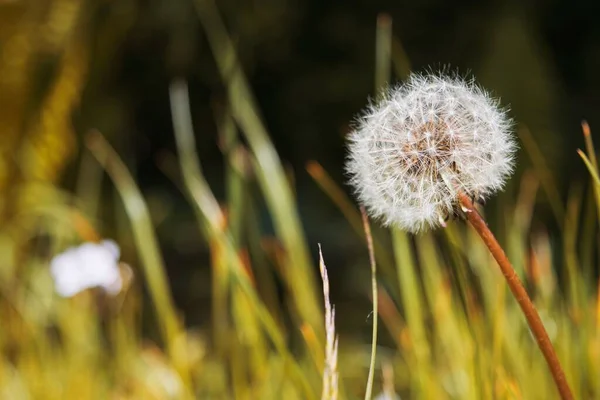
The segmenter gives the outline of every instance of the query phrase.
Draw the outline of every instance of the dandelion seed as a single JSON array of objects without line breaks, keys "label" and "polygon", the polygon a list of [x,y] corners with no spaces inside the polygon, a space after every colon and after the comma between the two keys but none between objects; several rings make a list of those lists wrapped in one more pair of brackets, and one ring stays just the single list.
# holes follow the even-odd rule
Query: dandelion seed
[{"label": "dandelion seed", "polygon": [[118,263],[120,255],[120,250],[117,244],[109,239],[99,243],[85,243],[78,247],[73,247],[55,256],[50,262],[50,272],[54,281],[56,292],[63,297],[71,297],[87,289],[95,287],[101,287],[108,293],[112,295],[119,293],[123,285]]},{"label": "dandelion seed", "polygon": [[516,146],[511,130],[512,122],[496,100],[474,83],[457,77],[413,74],[405,84],[389,91],[380,103],[371,106],[360,120],[350,136],[349,156],[346,168],[359,199],[373,216],[380,219],[387,225],[396,225],[405,230],[413,232],[444,225],[444,219],[458,211],[458,193],[479,198],[486,198],[501,188],[513,169],[513,158]]}]

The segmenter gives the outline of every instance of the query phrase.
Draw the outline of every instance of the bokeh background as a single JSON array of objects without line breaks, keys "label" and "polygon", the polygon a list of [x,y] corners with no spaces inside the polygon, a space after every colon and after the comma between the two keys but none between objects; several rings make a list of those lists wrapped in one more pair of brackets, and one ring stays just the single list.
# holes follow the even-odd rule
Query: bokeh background
[{"label": "bokeh background", "polygon": [[[543,154],[546,170],[556,184],[555,199],[564,201],[574,184],[589,190],[589,175],[575,150],[585,147],[580,122],[586,118],[598,142],[600,98],[600,4],[593,0],[502,1],[430,0],[418,1],[218,0],[216,4],[233,40],[266,128],[293,184],[299,213],[314,261],[318,242],[327,250],[333,301],[337,306],[340,332],[365,338],[370,337],[368,259],[363,243],[305,169],[310,161],[316,161],[350,194],[344,178],[345,137],[356,117],[375,95],[375,25],[381,14],[391,18],[393,34],[392,57],[397,59],[391,84],[399,83],[408,71],[449,70],[475,78],[510,108],[519,137],[536,145],[519,153],[517,175],[504,196],[514,198],[523,172],[535,166],[535,154]],[[121,156],[147,199],[162,249],[174,298],[189,326],[209,327],[211,286],[210,249],[200,232],[191,207],[175,183],[159,168],[160,160],[176,151],[169,100],[169,85],[175,78],[188,80],[197,151],[208,183],[219,200],[225,200],[225,165],[218,125],[227,108],[227,92],[196,9],[192,0],[0,0],[0,224],[16,238],[26,230],[18,215],[33,204],[44,203],[46,198],[30,186],[31,182],[50,182],[70,193],[85,186],[80,173],[91,160],[83,143],[91,128],[101,131]],[[102,236],[116,239],[122,249],[122,259],[136,267],[137,253],[126,216],[111,183],[104,178],[95,226]],[[559,231],[550,197],[541,192],[532,224]],[[247,195],[255,199],[260,227],[267,234],[273,231],[268,211],[255,185],[250,185]],[[28,235],[22,239],[22,253],[44,251],[44,236]],[[499,197],[487,206],[493,210],[499,208]]]}]

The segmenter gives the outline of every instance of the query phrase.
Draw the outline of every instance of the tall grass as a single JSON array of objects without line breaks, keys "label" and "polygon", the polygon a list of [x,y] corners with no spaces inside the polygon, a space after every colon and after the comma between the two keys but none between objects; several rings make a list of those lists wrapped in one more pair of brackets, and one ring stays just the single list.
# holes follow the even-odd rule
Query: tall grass
[{"label": "tall grass", "polygon": [[[331,334],[332,315],[323,309],[321,282],[316,281],[318,250],[307,245],[293,192],[235,55],[235,49],[211,0],[197,0],[198,14],[207,33],[228,92],[229,108],[218,120],[226,163],[227,198],[220,203],[207,183],[196,151],[185,82],[173,82],[169,92],[178,153],[162,158],[160,167],[186,196],[197,218],[198,229],[211,250],[212,291],[212,331],[199,332],[187,326],[171,298],[165,265],[144,198],[131,175],[107,141],[95,133],[89,147],[120,195],[139,255],[133,283],[116,298],[109,298],[96,291],[87,291],[69,300],[56,297],[48,270],[48,257],[31,251],[17,275],[0,273],[0,348],[0,397],[8,399],[233,399],[311,399],[324,398],[359,399],[365,394],[369,369],[374,372],[374,394],[384,391],[379,375],[385,375],[385,394],[417,399],[557,399],[551,377],[514,299],[508,295],[495,263],[474,232],[455,220],[443,231],[414,237],[395,230],[373,232],[373,249],[381,271],[377,281],[380,327],[391,335],[395,348],[378,347],[373,366],[369,368],[371,346],[357,345],[348,337]],[[495,217],[504,228],[500,237],[540,311],[577,398],[600,399],[600,297],[596,275],[597,261],[600,174],[588,129],[586,152],[579,152],[592,177],[590,194],[575,187],[564,205],[551,175],[546,174],[544,157],[528,134],[522,135],[534,167],[523,175],[514,197],[505,195]],[[53,254],[73,242],[101,237],[92,227],[99,198],[74,199],[55,188],[47,188],[53,194],[43,207],[27,210],[31,235],[48,235]],[[402,79],[409,64],[385,17],[380,20],[377,87],[384,85],[391,69]],[[357,235],[365,238],[359,210],[316,160],[306,167],[315,182],[334,203]],[[538,187],[546,192],[563,232],[558,239],[536,218]],[[245,195],[248,187],[259,187],[275,227],[275,237],[268,237],[257,224],[255,200]],[[142,288],[149,292],[160,337],[151,341],[141,327]],[[95,193],[100,176],[85,156],[80,188],[86,193]],[[18,246],[3,232],[0,247],[6,255]],[[282,304],[275,293],[276,281],[283,282],[288,301]],[[323,375],[330,386],[323,397]],[[364,269],[369,268],[366,245]]]}]

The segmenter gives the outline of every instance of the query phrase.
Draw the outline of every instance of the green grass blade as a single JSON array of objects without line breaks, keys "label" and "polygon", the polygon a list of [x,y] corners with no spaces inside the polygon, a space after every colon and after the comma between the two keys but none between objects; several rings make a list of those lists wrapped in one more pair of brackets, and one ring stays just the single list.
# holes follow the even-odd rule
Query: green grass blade
[{"label": "green grass blade", "polygon": [[185,361],[182,360],[180,352],[175,348],[175,343],[184,333],[176,311],[168,284],[168,279],[157,239],[152,224],[148,208],[133,178],[115,151],[99,132],[91,132],[87,138],[87,146],[108,173],[121,197],[126,211],[131,223],[135,244],[142,262],[143,270],[152,300],[157,312],[158,320],[166,347],[174,365],[182,375],[183,380],[187,380],[188,371],[185,370]]},{"label": "green grass blade", "polygon": [[579,149],[578,148],[577,152],[582,159],[588,170],[593,179],[594,183],[596,186],[600,186],[600,178],[592,163],[589,159],[584,152]]},{"label": "green grass blade", "polygon": [[376,34],[376,58],[375,63],[376,67],[375,78],[375,92],[378,97],[383,94],[388,85],[391,74],[391,68],[392,64],[391,60],[392,46],[392,18],[387,14],[380,14],[377,19]]},{"label": "green grass blade", "polygon": [[531,133],[526,127],[523,127],[518,130],[519,136],[531,160],[545,192],[548,198],[551,207],[558,223],[561,228],[564,221],[565,207],[561,199],[560,193],[557,187],[554,179],[551,174],[543,154],[536,142]]},{"label": "green grass blade", "polygon": [[373,316],[372,339],[371,354],[369,370],[367,383],[364,400],[370,400],[372,397],[373,384],[377,351],[378,323],[379,316],[378,311],[378,294],[376,268],[376,264],[372,237],[368,217],[364,208],[361,208],[361,211],[369,255],[371,271],[372,294],[373,310]]},{"label": "green grass blade", "polygon": [[287,252],[287,270],[295,304],[302,320],[310,324],[319,334],[323,332],[323,313],[318,305],[315,273],[303,235],[303,230],[300,222],[294,197],[279,158],[259,116],[258,110],[236,54],[234,46],[226,30],[213,0],[196,0],[195,4],[201,21],[206,33],[221,75],[227,87],[232,114],[245,136],[254,155],[255,169],[260,184],[273,218],[275,230],[283,242]]},{"label": "green grass blade", "polygon": [[185,184],[185,189],[190,199],[207,237],[215,241],[222,248],[226,255],[226,261],[224,265],[228,266],[228,271],[245,295],[277,350],[288,362],[292,369],[293,375],[301,386],[307,398],[314,398],[314,393],[302,372],[287,349],[285,340],[271,316],[262,303],[250,282],[233,244],[224,230],[224,216],[203,175],[195,148],[196,148],[192,124],[187,91],[187,85],[183,82],[174,82],[170,88],[170,94],[174,129],[182,172]]}]

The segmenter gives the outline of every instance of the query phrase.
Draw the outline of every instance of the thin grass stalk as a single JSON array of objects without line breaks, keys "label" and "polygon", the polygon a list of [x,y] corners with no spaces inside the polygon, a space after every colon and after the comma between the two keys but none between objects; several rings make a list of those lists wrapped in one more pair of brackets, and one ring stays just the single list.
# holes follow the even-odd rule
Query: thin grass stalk
[{"label": "thin grass stalk", "polygon": [[151,297],[157,312],[159,324],[167,350],[173,364],[180,374],[185,384],[189,383],[189,371],[180,351],[175,348],[176,341],[184,335],[168,285],[168,279],[157,239],[154,232],[149,211],[143,197],[126,167],[115,151],[99,132],[94,131],[88,135],[86,144],[92,153],[110,176],[120,194],[131,223],[135,243],[141,259],[144,273]]},{"label": "thin grass stalk", "polygon": [[[323,168],[317,161],[312,161],[307,164],[306,168],[308,173],[322,190],[328,196],[341,212],[345,219],[360,238],[364,240],[365,236],[361,216],[359,211],[340,187]],[[383,239],[376,232],[372,232],[374,248],[378,265],[383,276],[391,280],[395,278],[396,274],[394,268],[393,260],[389,257],[388,253],[383,245]]]},{"label": "thin grass stalk", "polygon": [[412,69],[410,60],[402,43],[397,37],[393,37],[392,42],[392,63],[395,76],[402,81],[406,80],[410,74]]},{"label": "thin grass stalk", "polygon": [[[463,307],[457,307],[456,300],[444,268],[444,263],[440,258],[432,233],[420,237],[416,243],[418,260],[422,267],[425,292],[432,313],[434,334],[433,342],[436,343],[437,350],[448,366],[454,370],[467,369],[474,353],[475,343],[468,329],[468,322]],[[439,386],[435,389],[426,386],[424,398],[439,398],[438,392],[442,390],[440,380],[434,380]]]},{"label": "thin grass stalk", "polygon": [[239,249],[242,245],[242,231],[244,223],[245,208],[244,193],[248,188],[246,182],[246,161],[240,144],[238,138],[234,121],[228,109],[226,111],[218,128],[223,152],[226,159],[225,168],[227,204],[227,225],[234,243]]},{"label": "thin grass stalk", "polygon": [[[195,194],[191,196],[201,197],[204,205],[204,216],[209,222],[200,219],[201,223],[205,225],[206,239],[211,241],[208,225],[224,227],[225,219],[218,203],[211,200],[204,185],[199,184],[191,177],[202,174],[200,164],[196,162],[196,152],[189,106],[188,90],[185,82],[178,81],[171,84],[169,89],[172,118],[182,173],[187,190]],[[227,311],[228,305],[229,275],[224,264],[227,262],[227,258],[223,253],[223,248],[214,242],[211,251],[213,255],[212,288],[212,299],[213,337],[217,351],[221,352],[224,348],[224,341],[228,327]]]},{"label": "thin grass stalk", "polygon": [[425,310],[423,306],[421,287],[417,275],[417,268],[414,261],[408,235],[404,232],[394,227],[392,234],[393,249],[396,262],[396,267],[398,283],[400,287],[400,294],[406,320],[410,334],[414,354],[416,362],[416,373],[415,373],[420,390],[424,390],[428,375],[426,367],[430,362],[430,350],[427,338],[424,318],[425,316]]},{"label": "thin grass stalk", "polygon": [[[504,314],[495,312],[491,314],[483,312],[487,310],[503,308],[503,304],[498,304],[496,300],[498,291],[497,287],[488,287],[485,277],[476,274],[481,286],[481,297],[476,304],[478,313],[469,313],[470,321],[465,321],[474,325],[471,331],[476,341],[476,346],[492,341],[495,345],[493,349],[500,349],[500,332],[493,328],[499,316],[503,318]],[[466,244],[457,224],[450,224],[442,231],[449,246],[450,259],[454,267],[458,272],[461,288],[468,286],[471,293],[473,292],[472,280],[476,278],[470,274],[471,270],[465,253],[465,249],[472,251],[473,247]],[[500,362],[492,363],[493,351],[491,358],[488,354],[476,351],[475,356],[479,366],[478,370],[480,373],[478,378],[480,382],[479,388],[473,394],[482,398],[492,398],[492,384],[495,375],[494,366],[500,365]],[[473,311],[473,306],[470,304],[469,311]],[[459,277],[464,276],[466,280]],[[463,293],[467,292],[462,288]]]},{"label": "thin grass stalk", "polygon": [[[594,147],[593,140],[591,134],[591,130],[588,123],[584,120],[581,124],[585,142],[586,146],[586,150],[589,157],[589,164],[588,169],[598,175],[598,165]],[[593,186],[594,196],[596,200],[595,204],[596,204],[597,217],[600,222],[600,186],[596,182],[598,181],[594,179]]]},{"label": "thin grass stalk", "polygon": [[377,96],[381,96],[388,85],[391,74],[391,68],[392,64],[391,60],[392,48],[392,18],[387,14],[379,14],[377,18],[376,27],[376,56],[375,65],[376,69],[375,74],[375,92]]},{"label": "thin grass stalk", "polygon": [[[495,311],[492,317],[493,319],[491,323],[491,332],[492,336],[491,345],[490,374],[494,374],[494,368],[503,365],[502,353],[503,345],[506,340],[506,335],[505,335],[507,323],[506,322],[506,294],[505,285],[498,285],[499,287],[495,292],[495,300],[496,308],[489,308],[495,310]],[[508,348],[512,351],[516,350],[512,347]]]},{"label": "thin grass stalk", "polygon": [[254,162],[259,182],[272,215],[275,231],[282,240],[286,249],[286,267],[290,275],[289,283],[292,288],[295,304],[302,320],[308,322],[318,334],[323,333],[322,312],[317,302],[316,281],[296,206],[293,194],[278,156],[270,140],[265,127],[259,116],[258,110],[243,72],[233,43],[226,29],[213,0],[195,0],[196,9],[205,31],[223,80],[227,86],[229,100],[232,114],[245,136],[254,156]]},{"label": "thin grass stalk", "polygon": [[[469,270],[463,260],[459,257],[455,248],[450,247],[449,252],[450,259],[454,261],[454,266],[452,273],[458,285],[460,300],[463,306],[462,308],[468,320],[475,322],[475,319],[480,317],[480,315],[475,307],[474,300],[476,296],[474,288],[471,284],[470,279]],[[444,238],[447,242],[451,240],[452,231],[446,227],[443,231]],[[473,334],[477,332],[474,326],[470,326]]]},{"label": "thin grass stalk", "polygon": [[277,325],[250,283],[249,278],[230,238],[224,230],[224,216],[205,179],[197,156],[188,98],[187,86],[183,81],[171,85],[170,90],[174,129],[185,186],[185,191],[190,199],[197,217],[206,236],[213,239],[223,250],[226,261],[222,264],[228,266],[228,272],[248,298],[264,328],[276,348],[289,364],[292,370],[292,375],[297,379],[307,399],[314,399],[314,395],[306,378],[287,349],[285,340]]},{"label": "thin grass stalk", "polygon": [[[207,224],[206,212],[205,208],[206,204],[198,202],[200,198],[196,196],[192,196],[188,190],[180,185],[177,186],[183,193],[187,195],[194,208],[197,218],[201,221],[200,225],[204,234],[208,237],[213,239],[225,254],[225,260],[224,265],[228,266],[228,273],[237,284],[240,285],[253,304],[267,334],[275,346],[289,362],[291,355],[287,350],[283,334],[264,305],[258,297],[255,290],[233,245],[228,237],[221,229],[221,227],[215,227]],[[173,167],[170,165],[171,157],[163,159],[160,166],[163,172],[175,182],[176,180],[172,173]],[[200,185],[207,190],[207,201],[216,202],[209,189],[203,176],[195,177],[195,179],[200,179]]]},{"label": "thin grass stalk", "polygon": [[506,213],[506,232],[504,236],[507,244],[507,251],[509,258],[513,261],[513,266],[518,274],[525,273],[527,262],[527,255],[528,251],[527,244],[527,238],[531,228],[531,222],[539,185],[539,181],[532,171],[526,171],[523,175],[519,186],[518,197],[513,213]]},{"label": "thin grass stalk", "polygon": [[81,157],[80,167],[78,172],[75,191],[77,198],[81,199],[82,207],[88,217],[93,218],[97,217],[98,206],[102,184],[102,170],[95,161],[93,156],[87,152],[84,152]]},{"label": "thin grass stalk", "polygon": [[580,211],[583,194],[583,189],[581,185],[574,184],[569,192],[566,206],[566,213],[563,238],[564,248],[564,255],[566,270],[566,274],[568,278],[569,295],[570,299],[570,310],[572,313],[574,321],[577,325],[581,322],[582,312],[581,306],[586,294],[585,289],[580,287],[579,282],[581,271],[579,267],[581,265],[578,258],[577,251],[578,240]]},{"label": "thin grass stalk", "polygon": [[[586,121],[582,121],[582,128],[583,130],[587,153],[589,156],[589,160],[582,151],[578,149],[578,153],[585,163],[588,170],[593,178],[592,183],[598,222],[600,223],[600,182],[598,164],[594,146],[589,125]],[[597,243],[597,237],[595,229],[591,228],[588,230],[584,230],[585,239],[590,246],[587,246],[590,250],[594,248],[594,244]],[[593,267],[591,261],[594,255],[590,253],[589,258],[589,262],[584,263],[584,266],[587,278],[591,278],[593,275],[592,271]]]},{"label": "thin grass stalk", "polygon": [[227,331],[227,338],[230,344],[226,347],[229,351],[230,371],[230,386],[231,394],[234,399],[245,399],[249,398],[249,394],[247,392],[248,383],[246,377],[245,361],[246,361],[243,347],[234,331]]},{"label": "thin grass stalk", "polygon": [[459,198],[461,206],[465,208],[465,212],[467,219],[480,236],[497,262],[505,278],[510,289],[521,308],[525,316],[533,334],[546,360],[562,399],[565,400],[572,400],[573,396],[565,375],[547,332],[537,311],[521,282],[501,247],[468,196],[460,193]]},{"label": "thin grass stalk", "polygon": [[[589,159],[589,168],[591,173],[592,171],[598,176],[598,162],[596,159],[596,151],[594,148],[594,142],[592,139],[592,132],[589,125],[588,125],[587,121],[581,121],[581,128],[583,131],[583,137],[585,141],[585,148],[587,152]],[[597,216],[600,220],[600,187],[595,184],[594,187],[594,193],[598,207],[598,214]]]},{"label": "thin grass stalk", "polygon": [[[269,355],[268,353],[269,345],[263,333],[261,324],[254,311],[252,302],[238,284],[232,287],[232,308],[233,318],[236,323],[236,329],[232,331],[240,343],[242,352],[244,356],[244,375],[250,386],[255,386],[251,383],[261,381],[265,378],[267,362]],[[253,391],[257,388],[252,388],[247,391]]]},{"label": "thin grass stalk", "polygon": [[600,178],[598,173],[594,167],[592,163],[585,153],[579,149],[578,148],[577,152],[584,162],[593,179],[594,184],[598,186],[600,186]]},{"label": "thin grass stalk", "polygon": [[519,136],[531,160],[545,192],[558,224],[562,228],[564,221],[565,208],[555,181],[550,172],[543,154],[531,133],[526,127],[521,127],[518,131]]},{"label": "thin grass stalk", "polygon": [[319,264],[323,285],[325,313],[326,342],[325,355],[325,359],[323,375],[323,383],[322,400],[336,400],[338,396],[339,373],[337,368],[338,350],[338,338],[335,331],[335,310],[330,301],[329,282],[327,271],[324,261],[320,244],[319,245]]},{"label": "thin grass stalk", "polygon": [[286,335],[282,314],[283,310],[280,306],[280,300],[278,296],[275,273],[268,257],[264,252],[262,240],[263,234],[261,230],[261,226],[259,207],[256,199],[246,194],[245,202],[247,223],[247,243],[249,255],[254,263],[258,289],[267,308],[270,312],[273,318],[278,324],[282,330],[282,334]]},{"label": "thin grass stalk", "polygon": [[376,273],[376,264],[372,236],[367,214],[365,209],[361,206],[361,211],[369,255],[371,269],[371,273],[373,312],[373,318],[372,341],[370,366],[365,394],[365,400],[370,400],[372,396],[376,357],[378,330],[378,293]]},{"label": "thin grass stalk", "polygon": [[[584,280],[589,281],[594,279],[594,272],[595,268],[594,261],[595,255],[594,253],[597,248],[598,240],[597,229],[599,220],[597,213],[598,203],[593,182],[592,187],[586,192],[585,199],[585,203],[583,207],[583,214],[584,218],[581,222],[580,244],[579,257]],[[597,218],[592,218],[593,215]]]}]

